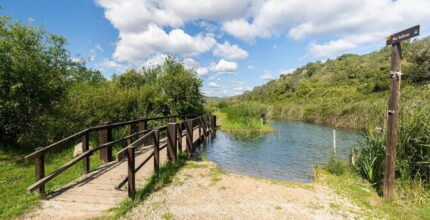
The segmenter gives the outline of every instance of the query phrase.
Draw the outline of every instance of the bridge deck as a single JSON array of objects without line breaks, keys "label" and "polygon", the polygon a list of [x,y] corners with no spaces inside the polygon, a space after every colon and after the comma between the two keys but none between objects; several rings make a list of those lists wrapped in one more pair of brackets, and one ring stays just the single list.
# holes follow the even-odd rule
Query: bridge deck
[{"label": "bridge deck", "polygon": [[[127,189],[119,190],[114,189],[115,185],[119,183],[127,174],[127,160],[118,162],[114,161],[103,166],[87,175],[80,178],[74,182],[63,187],[48,195],[46,199],[42,201],[42,204],[40,208],[24,217],[26,219],[84,219],[102,215],[104,211],[114,207],[128,197]],[[136,184],[138,188],[144,186],[147,182],[148,178],[154,173],[153,156],[136,174]],[[136,153],[136,165],[138,165],[152,153],[151,151],[140,154]],[[167,148],[160,150],[160,164],[163,164],[167,159]],[[193,133],[193,142],[198,141],[198,128]],[[185,150],[186,142],[185,136],[182,140],[182,150]]]}]

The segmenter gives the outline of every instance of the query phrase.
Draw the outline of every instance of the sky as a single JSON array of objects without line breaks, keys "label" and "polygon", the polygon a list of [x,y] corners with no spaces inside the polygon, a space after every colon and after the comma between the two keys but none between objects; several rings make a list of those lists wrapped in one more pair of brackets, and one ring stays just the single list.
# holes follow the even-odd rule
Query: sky
[{"label": "sky", "polygon": [[335,58],[344,53],[365,54],[384,47],[386,36],[417,24],[421,25],[421,37],[428,36],[430,23],[430,0],[37,0],[0,0],[0,14],[10,16],[23,22],[45,27],[49,32],[67,37],[68,47],[74,59],[85,59],[88,67],[100,70],[107,79],[114,74],[119,74],[130,68],[150,68],[163,62],[167,55],[174,55],[188,68],[194,70],[203,81],[203,91],[205,95],[222,97],[236,95],[277,78],[282,74],[287,74],[309,62],[322,61]]}]

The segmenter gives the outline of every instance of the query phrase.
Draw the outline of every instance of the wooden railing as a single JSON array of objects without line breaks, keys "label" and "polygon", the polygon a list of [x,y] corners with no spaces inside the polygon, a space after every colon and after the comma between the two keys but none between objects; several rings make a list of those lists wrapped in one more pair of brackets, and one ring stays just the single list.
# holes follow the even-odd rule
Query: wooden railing
[{"label": "wooden railing", "polygon": [[[117,158],[122,158],[121,155],[124,154],[128,162],[128,170],[127,175],[115,188],[120,189],[127,181],[128,185],[128,195],[130,198],[134,198],[136,191],[136,173],[152,158],[154,158],[154,171],[158,173],[160,165],[160,151],[167,147],[167,157],[169,161],[175,161],[180,153],[183,151],[182,147],[183,137],[186,136],[186,152],[189,159],[194,153],[196,145],[200,143],[205,139],[206,139],[210,132],[214,131],[216,124],[216,116],[202,116],[176,123],[169,123],[165,126],[154,128],[146,134],[117,153]],[[153,143],[152,145],[143,149],[144,152],[152,150],[151,154],[144,159],[140,164],[136,166],[136,149],[144,143],[147,139],[152,139]],[[166,137],[164,141],[160,139],[160,133],[166,130]],[[197,141],[194,141],[193,136],[195,130],[198,130],[199,134]]]},{"label": "wooden railing", "polygon": [[[45,184],[55,177],[71,167],[75,164],[82,160],[83,162],[83,173],[87,175],[90,171],[90,156],[95,152],[100,151],[100,158],[103,164],[110,163],[113,159],[112,150],[112,145],[122,142],[127,141],[127,147],[120,151],[117,155],[123,154],[127,150],[128,152],[130,148],[134,150],[138,146],[142,145],[144,141],[150,137],[155,138],[155,131],[159,131],[165,129],[168,131],[169,125],[150,129],[148,127],[148,122],[151,121],[168,120],[172,122],[176,121],[178,119],[185,121],[178,123],[171,123],[182,127],[185,122],[197,120],[197,119],[206,120],[208,116],[202,116],[198,117],[190,116],[168,116],[166,117],[160,117],[142,118],[129,121],[113,123],[107,123],[90,128],[85,129],[61,140],[42,148],[36,148],[35,152],[25,156],[25,160],[35,160],[35,172],[36,182],[27,188],[28,193],[36,190],[41,195],[45,195]],[[45,155],[52,150],[77,141],[80,138],[82,142],[82,154],[76,157],[51,173],[45,177]],[[113,141],[112,134],[112,129],[117,128],[123,126],[127,126],[127,135]],[[95,132],[98,133],[99,145],[91,149],[89,147],[89,142],[90,134]],[[213,116],[209,116],[214,122],[217,119]],[[139,170],[144,164],[138,166]],[[146,150],[152,149],[155,147],[151,147]],[[158,144],[159,142],[159,135],[158,137]],[[118,157],[117,159],[122,159]]]}]

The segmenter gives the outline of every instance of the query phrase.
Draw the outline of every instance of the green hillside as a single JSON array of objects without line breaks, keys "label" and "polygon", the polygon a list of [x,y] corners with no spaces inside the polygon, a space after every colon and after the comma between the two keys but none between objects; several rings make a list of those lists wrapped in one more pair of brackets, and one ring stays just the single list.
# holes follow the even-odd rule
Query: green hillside
[{"label": "green hillside", "polygon": [[[387,99],[390,87],[390,59],[391,47],[385,47],[378,51],[363,55],[346,54],[332,60],[330,59],[324,62],[313,62],[299,68],[292,73],[281,75],[279,79],[272,80],[265,84],[243,94],[232,98],[232,102],[255,101],[270,104],[272,117],[279,119],[300,120],[329,124],[341,127],[362,128],[368,125],[377,126],[382,126],[387,104]],[[401,108],[427,104],[430,99],[430,37],[409,43],[402,43],[403,54],[402,67],[403,76],[401,96]]]}]

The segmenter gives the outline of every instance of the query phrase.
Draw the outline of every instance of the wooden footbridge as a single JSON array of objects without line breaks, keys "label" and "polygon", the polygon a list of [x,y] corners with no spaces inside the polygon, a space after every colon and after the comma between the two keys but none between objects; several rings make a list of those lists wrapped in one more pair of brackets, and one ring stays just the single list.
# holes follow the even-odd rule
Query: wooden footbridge
[{"label": "wooden footbridge", "polygon": [[[26,189],[30,192],[36,191],[43,196],[42,207],[35,212],[30,214],[25,218],[42,219],[77,219],[88,218],[101,215],[105,211],[116,206],[127,197],[134,198],[137,186],[143,186],[154,172],[158,172],[161,164],[168,160],[172,161],[176,160],[179,153],[185,151],[190,159],[193,155],[197,145],[207,139],[208,135],[216,129],[216,116],[169,116],[166,117],[143,118],[126,122],[108,123],[81,131],[46,147],[38,149],[24,158],[35,161],[35,170],[36,182]],[[74,143],[81,140],[82,154],[45,176],[45,155],[50,151],[58,147],[73,146],[69,143]],[[49,194],[45,194],[45,184],[82,160],[84,175],[73,182]],[[90,171],[90,157],[96,152],[100,152],[100,158],[103,164],[98,168]],[[112,130],[122,128],[127,130],[127,135],[113,140]],[[123,147],[116,155],[116,160],[113,161],[112,146],[123,143]],[[90,138],[98,138],[99,146],[90,148]],[[168,121],[166,125],[158,126],[164,122]]]}]

